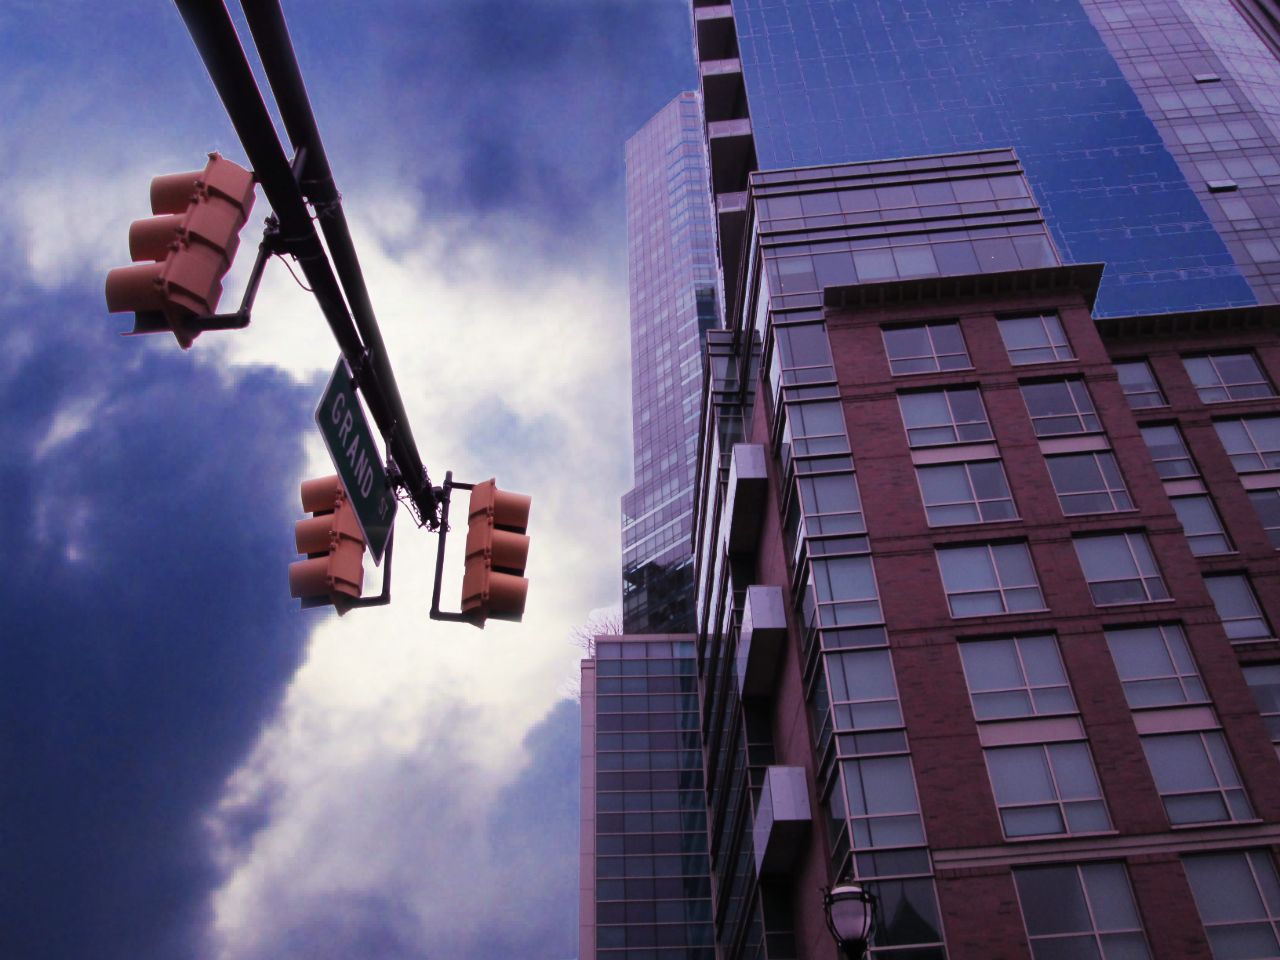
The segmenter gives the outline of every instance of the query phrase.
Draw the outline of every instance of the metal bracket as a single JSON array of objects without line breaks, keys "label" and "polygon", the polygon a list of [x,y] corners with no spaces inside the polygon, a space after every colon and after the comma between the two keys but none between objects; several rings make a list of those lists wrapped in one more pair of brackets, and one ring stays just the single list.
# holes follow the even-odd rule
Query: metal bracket
[{"label": "metal bracket", "polygon": [[446,539],[449,528],[448,519],[451,491],[457,489],[471,490],[474,484],[453,481],[452,471],[447,471],[443,486],[435,496],[440,507],[439,534],[430,619],[453,622],[472,622],[471,617],[461,612],[440,611],[440,595],[446,547]]}]

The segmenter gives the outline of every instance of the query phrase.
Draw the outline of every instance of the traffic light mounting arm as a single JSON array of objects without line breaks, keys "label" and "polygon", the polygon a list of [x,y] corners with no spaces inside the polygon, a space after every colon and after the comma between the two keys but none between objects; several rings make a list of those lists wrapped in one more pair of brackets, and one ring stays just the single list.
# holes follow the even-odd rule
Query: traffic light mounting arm
[{"label": "traffic light mounting arm", "polygon": [[447,471],[443,487],[437,491],[436,498],[439,505],[439,519],[437,552],[431,609],[429,615],[431,619],[454,622],[471,622],[472,616],[462,612],[449,612],[440,610],[440,597],[444,565],[451,493],[453,489],[473,490],[474,485],[453,480],[451,471]]}]

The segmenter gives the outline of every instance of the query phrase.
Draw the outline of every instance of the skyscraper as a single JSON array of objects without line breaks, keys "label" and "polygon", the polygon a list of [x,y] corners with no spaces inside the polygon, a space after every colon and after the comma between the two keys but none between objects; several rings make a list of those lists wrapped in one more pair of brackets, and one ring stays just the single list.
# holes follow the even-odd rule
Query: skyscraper
[{"label": "skyscraper", "polygon": [[691,532],[692,494],[702,373],[701,334],[718,322],[715,261],[700,108],[697,93],[681,93],[626,142],[626,152],[633,428],[635,487],[623,496],[623,618],[626,633],[679,632],[693,629]]},{"label": "skyscraper", "polygon": [[1274,307],[1280,145],[1272,128],[1277,72],[1266,4],[1237,0],[913,0],[893,3],[822,0],[693,1],[726,313],[725,330],[709,332],[695,514],[697,641],[716,943],[722,960],[835,957],[818,890],[843,877],[865,885],[878,899],[876,958],[1280,957],[1280,726],[1280,532],[1280,308]]}]

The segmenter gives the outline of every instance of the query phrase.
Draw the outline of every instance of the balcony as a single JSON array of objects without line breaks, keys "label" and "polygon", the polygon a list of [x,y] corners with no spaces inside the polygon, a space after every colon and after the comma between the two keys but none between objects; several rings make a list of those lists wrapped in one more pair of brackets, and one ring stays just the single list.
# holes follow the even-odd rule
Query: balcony
[{"label": "balcony", "polygon": [[738,443],[733,446],[731,458],[724,513],[726,548],[731,555],[753,552],[757,544],[767,491],[766,451],[763,445]]},{"label": "balcony", "polygon": [[748,114],[746,92],[740,61],[735,58],[701,62],[700,69],[705,120],[709,123],[746,118]]},{"label": "balcony", "polygon": [[737,667],[740,695],[743,699],[768,697],[772,693],[780,656],[787,637],[787,626],[782,588],[777,586],[755,585],[748,587],[737,649]]},{"label": "balcony", "polygon": [[757,872],[762,877],[789,874],[794,867],[798,856],[805,847],[812,821],[806,775],[803,766],[769,766],[766,771],[753,828],[753,843]]},{"label": "balcony", "polygon": [[737,56],[737,39],[731,4],[718,2],[711,5],[697,6],[694,11],[697,56],[699,61],[724,59]]},{"label": "balcony", "polygon": [[747,190],[747,177],[755,165],[755,155],[750,118],[743,118],[712,121],[707,123],[708,146],[710,157],[713,193],[740,192]]}]

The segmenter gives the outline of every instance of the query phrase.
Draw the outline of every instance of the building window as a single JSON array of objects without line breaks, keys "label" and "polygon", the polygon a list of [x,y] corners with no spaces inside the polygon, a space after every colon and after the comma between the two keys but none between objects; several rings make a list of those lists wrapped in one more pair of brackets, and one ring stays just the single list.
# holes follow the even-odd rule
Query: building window
[{"label": "building window", "polygon": [[1136,409],[1165,406],[1167,402],[1163,394],[1148,362],[1144,360],[1116,362],[1114,365],[1121,388],[1131,408]]},{"label": "building window", "polygon": [[1273,547],[1280,549],[1280,490],[1272,489],[1250,491],[1248,496],[1256,511]]},{"label": "building window", "polygon": [[1071,713],[1077,710],[1060,656],[1056,639],[1052,634],[1035,635],[960,643],[959,647],[975,716],[979,721]]},{"label": "building window", "polygon": [[884,329],[883,336],[891,372],[895,375],[926,373],[971,368],[972,364],[968,355],[959,324],[955,321]]},{"label": "building window", "polygon": [[1214,426],[1236,470],[1243,473],[1247,472],[1280,469],[1280,416],[1262,417],[1215,421]]},{"label": "building window", "polygon": [[1005,836],[1011,838],[1070,833],[1090,833],[1110,830],[1111,826],[1088,747],[1083,741],[990,748],[984,751]]},{"label": "building window", "polygon": [[1274,392],[1254,355],[1250,352],[1234,352],[1184,358],[1184,364],[1202,402],[1211,403],[1273,396]]},{"label": "building window", "polygon": [[825,323],[793,325],[778,325],[774,327],[775,348],[772,362],[777,369],[773,380],[774,384],[790,385],[834,381],[835,375]]},{"label": "building window", "polygon": [[1125,868],[1120,863],[1093,863],[1080,865],[1060,865],[1014,869],[1013,874],[1034,960],[1143,960],[1150,957],[1141,923]]},{"label": "building window", "polygon": [[820,456],[826,454],[847,453],[849,448],[842,407],[839,401],[791,403],[784,405],[785,418],[781,441],[781,456],[785,469],[790,469],[793,456],[799,458]]},{"label": "building window", "polygon": [[989,441],[993,436],[978,387],[961,387],[942,390],[901,394],[899,402],[910,445],[920,447],[958,443]]},{"label": "building window", "polygon": [[1073,354],[1058,316],[1052,313],[1033,316],[998,319],[998,326],[1012,365],[1024,365],[1074,359]]},{"label": "building window", "polygon": [[918,481],[930,526],[987,522],[1016,519],[1016,512],[1001,461],[990,461],[922,466],[917,468]]},{"label": "building window", "polygon": [[882,618],[876,583],[870,557],[863,556],[843,556],[810,560],[810,573],[811,589],[805,592],[806,624],[811,626],[836,627],[880,622]]},{"label": "building window", "polygon": [[1081,379],[1067,379],[1048,382],[1021,384],[1021,392],[1037,436],[1042,437],[1099,432],[1101,426],[1086,386]]},{"label": "building window", "polygon": [[891,727],[901,727],[903,723],[889,650],[829,652],[825,658],[831,693],[831,707],[837,728],[843,730],[864,730]]},{"label": "building window", "polygon": [[1179,520],[1183,527],[1192,553],[1198,556],[1216,555],[1234,552],[1234,548],[1223,527],[1217,512],[1209,496],[1204,494],[1174,498],[1171,501]]},{"label": "building window", "polygon": [[1271,857],[1264,849],[1238,852],[1185,856],[1183,863],[1214,957],[1218,960],[1239,957],[1280,957],[1280,881]]},{"label": "building window", "polygon": [[1106,639],[1126,696],[1127,704],[1133,708],[1156,707],[1207,702],[1207,694],[1181,627],[1177,623],[1106,630]]},{"label": "building window", "polygon": [[952,617],[961,617],[1018,612],[1044,609],[1044,604],[1027,544],[1023,542],[941,548],[937,550],[938,562]]},{"label": "building window", "polygon": [[1142,736],[1142,745],[1170,822],[1175,825],[1252,819],[1253,814],[1222,733],[1212,730],[1195,732]]},{"label": "building window", "polygon": [[926,842],[910,761],[905,755],[840,761],[845,787],[844,794],[855,848],[917,846]]},{"label": "building window", "polygon": [[1113,454],[1107,450],[1046,457],[1046,462],[1064,515],[1124,511],[1133,509],[1133,502],[1126,488]]},{"label": "building window", "polygon": [[1157,567],[1145,534],[1140,532],[1074,537],[1073,542],[1095,604],[1100,606],[1114,604],[1133,603],[1168,599],[1169,595]]},{"label": "building window", "polygon": [[1205,582],[1228,637],[1231,641],[1271,638],[1272,632],[1246,575],[1240,574],[1205,576]]},{"label": "building window", "polygon": [[1280,751],[1280,664],[1244,665],[1243,672],[1246,680],[1255,698],[1260,712],[1272,740]]},{"label": "building window", "polygon": [[1172,424],[1141,426],[1141,433],[1160,477],[1165,480],[1199,476],[1199,472],[1188,450],[1178,427]]}]

